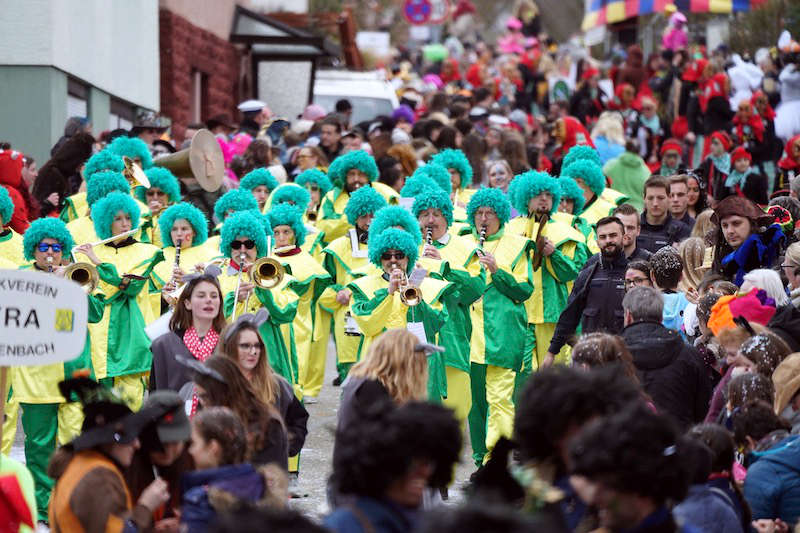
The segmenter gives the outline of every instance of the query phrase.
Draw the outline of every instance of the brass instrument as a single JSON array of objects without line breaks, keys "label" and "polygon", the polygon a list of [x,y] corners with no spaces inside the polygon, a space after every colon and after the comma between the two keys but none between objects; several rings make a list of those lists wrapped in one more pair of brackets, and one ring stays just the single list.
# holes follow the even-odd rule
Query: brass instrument
[{"label": "brass instrument", "polygon": [[306,214],[307,218],[308,221],[313,223],[316,222],[318,215],[317,216],[317,211],[319,207],[318,203],[317,205],[311,206],[308,209]]},{"label": "brass instrument", "polygon": [[[398,291],[402,302],[409,307],[413,307],[419,304],[422,300],[422,296],[419,288],[408,283],[408,278],[405,272],[403,272],[403,280],[400,285]],[[397,268],[396,264],[392,262],[392,270]]]},{"label": "brass instrument", "polygon": [[[246,257],[246,253],[242,252],[239,256],[239,271],[237,277],[237,281],[234,293],[234,306],[232,315],[231,322],[235,321],[237,313],[238,303],[238,296],[241,285],[242,278],[244,271]],[[247,301],[249,298],[249,293],[247,298],[244,303],[246,308]]]},{"label": "brass instrument", "polygon": [[79,284],[87,294],[94,292],[98,286],[99,278],[97,270],[95,266],[89,263],[83,262],[79,262],[68,265],[64,272],[64,278]]},{"label": "brass instrument", "polygon": [[433,244],[432,235],[432,231],[433,231],[431,226],[427,226],[426,229],[426,243],[427,245],[431,245]]},{"label": "brass instrument", "polygon": [[251,276],[254,284],[264,289],[272,289],[280,284],[285,274],[285,270],[282,264],[272,257],[262,257],[254,262],[251,268]]},{"label": "brass instrument", "polygon": [[142,169],[141,166],[136,163],[129,156],[123,156],[124,169],[121,171],[131,185],[131,189],[137,186],[142,186],[149,189],[151,185],[146,175]]},{"label": "brass instrument", "polygon": [[208,129],[201,129],[192,137],[189,148],[154,159],[153,164],[167,168],[178,178],[193,178],[205,191],[214,192],[220,188],[223,182],[225,169],[224,159],[222,151],[215,136]]},{"label": "brass instrument", "polygon": [[532,260],[532,267],[535,272],[541,265],[544,257],[542,251],[541,251],[544,245],[544,238],[542,234],[543,230],[549,219],[549,214],[545,213],[539,216],[539,227],[538,227],[535,239],[535,249]]}]

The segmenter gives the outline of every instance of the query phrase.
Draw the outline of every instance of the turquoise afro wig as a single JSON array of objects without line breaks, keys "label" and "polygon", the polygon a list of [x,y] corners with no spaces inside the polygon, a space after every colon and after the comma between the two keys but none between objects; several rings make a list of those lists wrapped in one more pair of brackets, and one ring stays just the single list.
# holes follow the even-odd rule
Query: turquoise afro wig
[{"label": "turquoise afro wig", "polygon": [[130,185],[121,173],[117,172],[106,171],[93,174],[87,183],[86,190],[86,198],[87,204],[91,207],[98,201],[112,192],[118,192],[128,195],[130,190]]},{"label": "turquoise afro wig", "polygon": [[415,197],[427,189],[432,188],[441,189],[434,180],[427,176],[416,174],[408,178],[400,192],[401,197],[408,198],[417,198]]},{"label": "turquoise afro wig", "polygon": [[176,220],[187,220],[193,229],[195,234],[192,243],[192,247],[205,243],[208,237],[208,223],[206,218],[202,211],[193,205],[186,202],[180,202],[169,207],[159,216],[158,223],[162,241],[166,247],[170,246],[174,246],[171,236],[171,230]]},{"label": "turquoise afro wig", "polygon": [[568,199],[574,202],[573,214],[578,215],[583,211],[585,204],[585,200],[583,191],[573,179],[566,176],[562,176],[557,180],[561,190],[562,199]]},{"label": "turquoise afro wig", "polygon": [[414,215],[405,208],[400,206],[387,206],[376,212],[369,230],[369,235],[376,235],[381,233],[390,228],[397,227],[401,228],[410,234],[418,247],[422,241],[421,229],[418,222]]},{"label": "turquoise afro wig", "polygon": [[126,137],[122,136],[116,138],[108,145],[107,149],[113,153],[121,157],[126,156],[132,159],[139,159],[143,169],[149,169],[152,165],[152,159],[149,148],[142,140],[137,137]]},{"label": "turquoise afro wig", "polygon": [[214,214],[218,221],[225,221],[226,215],[231,209],[235,212],[251,210],[258,210],[258,202],[249,190],[239,189],[232,189],[227,192],[218,199],[214,206]]},{"label": "turquoise afro wig", "polygon": [[475,230],[474,220],[474,216],[478,208],[486,206],[492,208],[499,219],[502,228],[509,219],[511,208],[509,201],[500,189],[492,188],[482,188],[473,194],[467,206],[467,216],[470,226]]},{"label": "turquoise afro wig", "polygon": [[124,168],[124,164],[120,156],[108,149],[104,149],[89,158],[84,167],[84,175],[87,179],[96,173],[106,171],[121,172]]},{"label": "turquoise afro wig", "polygon": [[374,234],[370,231],[368,242],[368,253],[370,261],[377,267],[381,268],[381,257],[383,253],[390,249],[398,250],[404,253],[408,259],[407,273],[410,273],[414,268],[418,255],[418,249],[419,245],[408,232],[395,228],[390,228],[378,234]]},{"label": "turquoise afro wig", "polygon": [[432,157],[429,163],[437,164],[449,169],[454,169],[460,174],[460,184],[459,188],[466,188],[471,182],[473,174],[473,170],[465,154],[460,149],[445,149]]},{"label": "turquoise afro wig", "polygon": [[419,176],[423,176],[432,180],[444,191],[449,195],[452,193],[452,184],[449,171],[444,166],[431,162],[420,167],[412,174],[412,178]]},{"label": "turquoise afro wig", "polygon": [[574,145],[562,159],[562,168],[566,168],[576,161],[581,160],[588,160],[602,167],[602,161],[598,151],[593,147],[586,145]]},{"label": "turquoise afro wig", "polygon": [[[181,200],[180,187],[178,180],[171,171],[163,167],[152,167],[144,172],[150,182],[152,188],[158,188],[162,191],[167,194],[169,203],[174,203]],[[147,188],[140,186],[134,190],[135,197],[142,202],[146,204],[146,195]]]},{"label": "turquoise afro wig", "polygon": [[33,221],[24,234],[23,239],[23,244],[24,258],[29,261],[34,261],[34,253],[37,246],[43,239],[47,238],[54,239],[61,244],[63,251],[63,257],[67,257],[74,245],[73,239],[65,223],[57,218],[46,217]]},{"label": "turquoise afro wig", "polygon": [[530,199],[546,191],[551,193],[553,197],[552,208],[550,212],[551,215],[557,211],[560,202],[561,190],[557,180],[545,172],[537,171],[528,171],[515,177],[513,181],[515,184],[513,190],[509,185],[509,199],[516,210],[523,215],[528,215],[528,206]]},{"label": "turquoise afro wig", "polygon": [[298,207],[285,203],[280,203],[273,206],[267,214],[271,228],[281,225],[287,225],[293,230],[295,237],[295,246],[302,246],[305,241],[307,232],[302,219],[302,212]]},{"label": "turquoise afro wig", "polygon": [[329,168],[329,177],[335,186],[343,189],[345,184],[347,174],[350,170],[355,168],[360,170],[366,174],[370,182],[376,181],[379,172],[374,158],[364,150],[354,150],[338,157],[333,161]]},{"label": "turquoise afro wig", "polygon": [[267,168],[261,167],[253,170],[245,175],[240,182],[240,190],[252,191],[256,187],[265,185],[269,193],[270,192],[277,188],[279,184],[277,180],[270,172]]},{"label": "turquoise afro wig", "polygon": [[0,222],[2,226],[6,226],[10,223],[14,210],[14,205],[12,200],[8,191],[4,186],[0,186]]},{"label": "turquoise afro wig", "polygon": [[286,183],[278,186],[272,193],[269,200],[269,204],[273,207],[279,204],[287,204],[296,206],[301,212],[305,212],[308,208],[311,199],[309,191],[295,183]]},{"label": "turquoise afro wig", "polygon": [[448,195],[443,191],[437,187],[428,187],[415,196],[415,200],[412,207],[413,216],[418,219],[421,212],[428,209],[440,209],[447,222],[447,227],[451,226],[453,222],[453,204]]},{"label": "turquoise afro wig", "polygon": [[297,176],[294,183],[306,188],[307,184],[316,184],[320,189],[320,195],[323,196],[334,187],[331,181],[325,173],[315,168],[304,171]]},{"label": "turquoise afro wig", "polygon": [[130,195],[120,192],[112,192],[96,202],[92,209],[92,218],[96,234],[101,239],[106,239],[112,236],[111,229],[114,218],[118,212],[122,211],[126,213],[130,216],[133,230],[139,227],[140,210],[138,205]]},{"label": "turquoise afro wig", "polygon": [[575,161],[566,167],[562,167],[562,175],[576,180],[580,177],[595,195],[600,196],[604,190],[606,181],[600,166],[588,160],[583,159]]},{"label": "turquoise afro wig", "polygon": [[269,218],[266,214],[261,213],[259,209],[254,209],[246,211],[246,212],[257,218],[261,223],[265,232],[265,233],[268,238],[273,236],[273,233]]},{"label": "turquoise afro wig", "polygon": [[351,194],[344,211],[348,221],[351,225],[355,226],[358,217],[369,214],[373,214],[388,205],[383,196],[372,187],[361,187]]},{"label": "turquoise afro wig", "polygon": [[253,240],[256,244],[257,256],[261,257],[266,254],[268,246],[267,236],[265,229],[263,217],[258,212],[245,211],[231,214],[222,226],[221,234],[220,249],[221,253],[226,257],[231,257],[231,242],[241,235]]}]

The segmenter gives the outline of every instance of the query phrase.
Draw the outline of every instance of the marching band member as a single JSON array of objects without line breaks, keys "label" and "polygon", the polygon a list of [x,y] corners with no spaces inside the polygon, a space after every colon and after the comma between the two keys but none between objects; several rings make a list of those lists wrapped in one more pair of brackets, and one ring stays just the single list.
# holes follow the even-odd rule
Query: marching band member
[{"label": "marching band member", "polygon": [[[563,159],[561,167],[561,174],[565,174],[564,171],[576,161],[583,160],[591,162],[602,169],[603,163],[597,150],[591,146],[587,145],[576,145],[571,148]],[[605,187],[600,195],[605,201],[616,206],[628,202],[629,198],[623,194],[609,187]]]},{"label": "marching band member", "polygon": [[529,240],[505,230],[511,207],[504,194],[498,189],[481,189],[473,195],[467,207],[467,212],[472,230],[472,241],[476,247],[475,253],[486,277],[486,285],[482,297],[472,305],[471,363],[472,407],[469,417],[469,425],[475,463],[481,465],[500,436],[511,436],[514,413],[513,396],[517,374],[523,370],[523,361],[526,350],[530,345],[527,314],[524,302],[531,297],[533,287],[529,277]]},{"label": "marching band member", "polygon": [[[55,451],[57,442],[61,445],[68,443],[80,433],[83,416],[79,403],[67,402],[60,392],[57,383],[69,378],[77,371],[84,371],[92,377],[91,354],[91,338],[87,330],[86,341],[83,353],[71,361],[42,365],[13,367],[11,374],[11,402],[20,404],[22,411],[22,425],[25,436],[25,462],[34,477],[37,506],[39,513],[38,520],[47,520],[47,510],[53,482],[47,475],[47,467],[51,454]],[[64,277],[63,264],[74,244],[73,240],[63,221],[53,218],[42,218],[34,221],[24,235],[24,256],[31,264],[20,267]],[[98,323],[102,317],[104,308],[102,297],[88,294],[89,323]]]},{"label": "marching band member", "polygon": [[[322,198],[333,188],[333,184],[325,173],[315,168],[302,171],[295,180],[295,183],[308,190],[310,194],[310,204],[304,216],[304,221],[309,222],[316,223],[317,212]],[[315,220],[308,220],[312,218]]]},{"label": "marching band member", "polygon": [[[84,177],[84,183],[88,184],[89,178],[96,173],[108,171],[121,173],[124,168],[122,157],[107,149],[104,149],[90,157],[85,164],[82,173]],[[88,205],[86,199],[86,191],[82,190],[70,196],[65,199],[65,205],[60,215],[60,219],[68,223],[88,213]]]},{"label": "marching band member", "polygon": [[[510,198],[518,212],[526,214],[509,221],[508,230],[532,240],[536,248],[532,265],[534,293],[526,302],[529,323],[533,324],[535,329],[535,360],[532,368],[526,364],[525,372],[537,369],[545,356],[554,332],[555,326],[568,298],[567,283],[574,280],[587,260],[589,255],[584,236],[572,227],[552,218],[560,203],[561,189],[557,180],[544,172],[529,171],[514,178],[510,188]],[[560,354],[562,359],[568,358],[568,348],[564,347]],[[542,220],[546,221],[541,228]]]},{"label": "marching band member", "polygon": [[267,200],[271,193],[277,188],[279,184],[276,178],[272,175],[268,169],[263,167],[252,170],[243,177],[240,182],[239,189],[243,191],[250,191],[257,201],[260,212],[265,214],[268,209]]},{"label": "marching band member", "polygon": [[115,240],[98,246],[88,243],[79,245],[75,251],[86,257],[96,267],[99,278],[99,291],[105,298],[105,306],[102,321],[89,326],[92,337],[92,363],[98,380],[113,381],[113,385],[121,390],[127,403],[136,411],[141,405],[145,388],[145,377],[151,366],[150,341],[145,332],[144,327],[157,318],[150,303],[147,287],[149,277],[155,265],[163,259],[163,253],[155,246],[137,241],[129,232],[138,229],[140,218],[139,207],[130,195],[120,192],[111,192],[92,206],[95,231],[100,239],[121,236]]},{"label": "marching band member", "polygon": [[300,210],[303,219],[306,232],[306,236],[305,241],[301,247],[303,251],[309,253],[315,260],[320,261],[322,249],[324,248],[324,234],[320,231],[312,224],[308,222],[306,215],[311,198],[309,191],[295,183],[285,183],[280,185],[271,193],[266,206],[267,211],[278,204],[288,204],[293,206]]},{"label": "marching band member", "polygon": [[437,188],[428,188],[416,196],[412,210],[419,223],[425,241],[420,248],[420,264],[430,271],[432,277],[444,279],[453,283],[458,291],[445,299],[445,306],[448,312],[448,319],[440,332],[440,343],[445,349],[444,355],[447,384],[447,397],[443,403],[454,410],[462,424],[466,422],[471,406],[470,367],[470,307],[483,293],[484,283],[477,260],[473,255],[474,245],[465,237],[453,235],[447,231],[453,221],[453,206],[447,194]]},{"label": "marching band member", "polygon": [[[131,137],[121,136],[116,138],[108,145],[107,150],[121,157],[126,156],[130,158],[145,171],[152,166],[152,157],[149,149],[146,143],[137,137]],[[132,187],[139,184],[133,183]]]},{"label": "marching band member", "polygon": [[586,244],[592,254],[600,252],[599,251],[593,229],[580,215],[585,207],[585,201],[583,191],[572,178],[566,176],[562,176],[557,179],[561,194],[558,209],[553,215],[554,219],[566,224],[580,232],[584,236]]},{"label": "marching band member", "polygon": [[358,361],[358,350],[362,333],[358,331],[350,311],[352,300],[352,293],[348,286],[355,278],[355,272],[369,264],[367,244],[370,227],[376,212],[387,205],[385,200],[375,189],[364,187],[351,194],[344,212],[352,228],[344,235],[332,241],[323,251],[323,266],[330,275],[332,283],[321,293],[319,301],[320,307],[333,314],[338,376],[333,385],[339,385],[346,377],[350,367]]},{"label": "marching band member", "polygon": [[158,247],[163,247],[158,222],[159,216],[167,207],[181,201],[180,184],[171,171],[163,167],[152,167],[144,172],[150,182],[150,187],[139,186],[135,188],[134,195],[141,202],[146,203],[150,214],[144,216],[141,235],[143,242],[149,242]]},{"label": "marching band member", "polygon": [[[293,333],[296,346],[298,366],[298,378],[305,400],[314,403],[324,381],[325,359],[324,354],[319,358],[311,359],[311,345],[314,332],[315,317],[313,312],[320,294],[330,282],[330,274],[310,255],[301,249],[306,237],[306,230],[302,220],[303,206],[297,207],[284,202],[272,206],[267,215],[274,233],[275,247],[275,255],[293,279],[289,287],[299,296],[296,315],[291,328],[283,327],[285,340]],[[295,188],[305,192],[302,188],[295,186]]]},{"label": "marching band member", "polygon": [[260,212],[257,200],[249,191],[240,189],[231,189],[224,194],[214,203],[214,216],[218,223],[216,230],[221,232],[222,225],[230,215],[237,212],[254,210]]},{"label": "marching band member", "polygon": [[[266,229],[270,226],[268,220],[256,210],[234,213],[227,218],[222,228],[220,251],[228,259],[219,278],[226,317],[237,316],[247,313],[254,313],[263,307],[269,312],[269,319],[261,325],[260,332],[267,349],[271,367],[295,386],[298,379],[297,373],[296,352],[294,346],[286,343],[280,327],[284,324],[291,324],[295,317],[298,303],[298,296],[288,287],[293,280],[292,276],[284,275],[281,283],[270,289],[261,288],[254,283],[250,269],[257,259],[266,256],[268,249],[268,237]],[[237,284],[240,290],[236,294]]]},{"label": "marching band member", "polygon": [[[167,208],[159,217],[159,239],[163,244],[162,252],[165,259],[156,265],[151,276],[155,290],[161,291],[156,300],[157,307],[153,309],[160,315],[162,299],[169,304],[172,299],[169,295],[176,290],[179,281],[197,265],[205,263],[220,253],[208,241],[208,232],[207,219],[201,210],[189,203],[181,202]],[[176,252],[180,246],[180,255]]]},{"label": "marching band member", "polygon": [[[93,219],[91,213],[92,206],[111,192],[120,192],[124,194],[129,194],[130,189],[128,181],[121,173],[113,172],[100,172],[90,176],[87,182],[86,201],[88,209],[85,214],[69,222],[67,226],[71,234],[78,244],[93,242],[99,240],[95,230]],[[134,200],[141,212],[147,212],[145,204]]]},{"label": "marching band member", "polygon": [[343,216],[345,208],[351,195],[358,189],[364,186],[374,184],[378,176],[378,169],[373,157],[363,150],[354,150],[336,158],[329,168],[329,177],[335,186],[322,199],[317,216],[317,227],[323,232],[329,242],[346,234],[348,229],[347,219]]},{"label": "marching band member", "polygon": [[8,226],[14,211],[14,204],[8,192],[4,187],[0,186],[0,258],[5,259],[14,265],[14,269],[25,262],[23,251],[23,237],[14,231]]},{"label": "marching band member", "polygon": [[573,179],[583,191],[585,204],[580,216],[589,224],[593,225],[600,219],[609,215],[616,205],[607,201],[601,196],[606,188],[605,179],[601,168],[590,160],[580,159],[562,169],[562,175]]},{"label": "marching band member", "polygon": [[449,172],[451,177],[452,191],[452,199],[454,206],[464,209],[475,190],[469,188],[472,182],[473,170],[464,152],[458,149],[445,149],[432,157],[430,162],[445,167]]},{"label": "marching band member", "polygon": [[[380,334],[389,329],[403,328],[415,333],[421,342],[436,342],[437,336],[447,320],[447,313],[442,304],[448,292],[456,290],[454,284],[425,277],[419,287],[412,287],[407,279],[415,269],[421,235],[417,221],[404,209],[388,207],[377,212],[371,228],[368,246],[369,261],[377,268],[369,274],[356,279],[347,286],[352,292],[353,302],[351,306],[352,314],[363,334],[359,348],[359,355],[366,355],[371,344]],[[447,395],[447,387],[443,355],[437,352],[429,357],[428,393],[431,401],[438,402]],[[394,227],[392,220],[400,225],[413,224],[413,232]],[[374,226],[378,222],[388,228],[376,234]],[[394,219],[401,211],[408,215],[408,220]],[[383,214],[387,221],[380,221],[381,213],[388,209],[400,209]],[[415,294],[407,298],[410,289],[415,289]]]}]

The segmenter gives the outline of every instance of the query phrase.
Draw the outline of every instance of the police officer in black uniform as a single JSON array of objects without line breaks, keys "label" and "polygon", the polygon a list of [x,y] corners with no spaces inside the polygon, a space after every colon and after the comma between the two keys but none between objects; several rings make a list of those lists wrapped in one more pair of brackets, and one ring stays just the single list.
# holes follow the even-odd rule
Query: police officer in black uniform
[{"label": "police officer in black uniform", "polygon": [[624,254],[623,239],[625,229],[621,220],[614,216],[601,218],[596,225],[597,244],[600,249],[599,260],[589,262],[578,275],[565,307],[560,316],[546,356],[542,366],[549,366],[570,336],[574,334],[580,322],[583,333],[602,331],[617,334],[622,331],[624,324],[622,301],[625,295],[625,286],[624,279],[628,261]]}]

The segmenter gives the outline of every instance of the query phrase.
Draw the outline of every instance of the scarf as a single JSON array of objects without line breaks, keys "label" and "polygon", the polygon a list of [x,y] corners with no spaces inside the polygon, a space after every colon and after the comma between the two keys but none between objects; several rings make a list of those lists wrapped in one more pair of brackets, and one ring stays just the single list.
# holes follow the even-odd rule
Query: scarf
[{"label": "scarf", "polygon": [[721,155],[717,157],[712,154],[709,154],[708,157],[711,161],[716,169],[725,174],[730,174],[731,169],[731,165],[730,154],[726,152]]},{"label": "scarf", "polygon": [[645,117],[643,114],[639,114],[639,119],[642,124],[654,134],[658,133],[660,129],[660,120],[657,114],[650,118]]},{"label": "scarf", "polygon": [[743,188],[748,176],[755,173],[752,167],[748,168],[746,172],[742,173],[739,172],[734,169],[731,170],[726,179],[725,184],[726,187],[733,188],[738,186],[740,189]]},{"label": "scarf", "polygon": [[678,173],[678,170],[679,166],[673,167],[672,168],[665,166],[667,165],[662,165],[660,172],[661,177],[662,176],[671,176]]},{"label": "scarf", "polygon": [[[219,334],[213,328],[208,330],[202,341],[198,337],[195,327],[191,326],[183,335],[183,341],[187,348],[194,358],[201,362],[203,362],[212,355],[219,340]],[[190,416],[194,415],[197,409],[198,401],[197,395],[193,391],[192,398],[192,404]]]},{"label": "scarf", "polygon": [[733,120],[736,136],[740,143],[743,144],[746,140],[746,136],[753,135],[759,142],[763,142],[764,136],[764,125],[760,117],[756,115],[752,115],[746,123],[740,119],[740,115],[737,114]]}]

